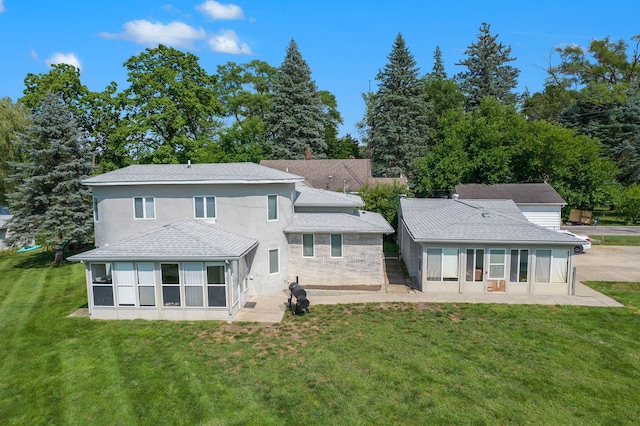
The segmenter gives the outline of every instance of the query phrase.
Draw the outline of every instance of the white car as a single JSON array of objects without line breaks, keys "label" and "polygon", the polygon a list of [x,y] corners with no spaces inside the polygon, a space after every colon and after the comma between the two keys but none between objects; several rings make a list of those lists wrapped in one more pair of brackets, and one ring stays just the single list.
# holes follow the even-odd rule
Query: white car
[{"label": "white car", "polygon": [[558,230],[558,232],[575,237],[584,241],[583,245],[578,245],[574,247],[574,254],[579,254],[584,252],[584,250],[587,250],[591,248],[591,240],[589,236],[585,235],[575,234],[569,231],[565,230]]}]

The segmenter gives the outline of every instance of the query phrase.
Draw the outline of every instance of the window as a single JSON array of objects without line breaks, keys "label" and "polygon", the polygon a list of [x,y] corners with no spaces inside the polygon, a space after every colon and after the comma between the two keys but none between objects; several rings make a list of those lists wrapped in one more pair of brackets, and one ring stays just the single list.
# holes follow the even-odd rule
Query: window
[{"label": "window", "polygon": [[568,283],[568,264],[569,252],[565,249],[544,249],[542,250],[536,250],[535,282],[544,283]]},{"label": "window", "polygon": [[269,250],[269,273],[271,274],[275,274],[279,272],[279,250],[277,249],[272,249],[274,250]]},{"label": "window", "polygon": [[136,303],[134,285],[135,287],[135,279],[133,263],[127,262],[119,262],[115,264],[115,271],[117,294],[118,306],[135,306]]},{"label": "window", "polygon": [[506,254],[504,249],[491,249],[489,252],[489,279],[505,279],[505,260]]},{"label": "window", "polygon": [[436,248],[427,248],[427,281],[458,281],[458,249],[448,248],[444,249]]},{"label": "window", "polygon": [[330,243],[331,247],[330,252],[330,257],[339,258],[337,257],[342,257],[342,242],[343,238],[342,234],[331,234],[330,237]]},{"label": "window", "polygon": [[211,196],[195,196],[194,199],[195,214],[195,218],[216,218],[216,201],[215,197]]},{"label": "window", "polygon": [[93,299],[93,306],[114,306],[114,298],[111,271],[111,265],[103,263],[92,263],[90,266],[92,285]]},{"label": "window", "polygon": [[278,220],[278,212],[277,195],[268,195],[267,198],[268,215],[268,219],[269,221],[273,221]]},{"label": "window", "polygon": [[181,306],[179,271],[179,264],[161,264],[162,289],[163,305],[166,306]]},{"label": "window", "polygon": [[528,250],[519,250],[515,249],[511,250],[510,275],[510,282],[517,282],[526,283],[528,280]]},{"label": "window", "polygon": [[155,299],[155,271],[154,264],[149,262],[139,263],[136,266],[138,286],[139,305],[143,307],[156,306]]},{"label": "window", "polygon": [[302,256],[305,257],[314,257],[314,234],[302,234],[302,245],[303,247],[302,252]]},{"label": "window", "polygon": [[185,294],[185,306],[190,307],[204,307],[204,286],[203,267],[202,263],[197,263],[191,262],[191,263],[183,263]]},{"label": "window", "polygon": [[154,198],[152,197],[134,197],[134,215],[136,219],[154,219],[155,215]]},{"label": "window", "polygon": [[225,270],[224,264],[216,264],[214,265],[207,265],[207,303],[209,307],[226,307],[226,293]]},{"label": "window", "polygon": [[466,254],[466,282],[482,282],[484,273],[484,249],[467,249]]},{"label": "window", "polygon": [[97,197],[93,197],[93,209],[94,221],[97,222],[99,221],[98,199]]}]

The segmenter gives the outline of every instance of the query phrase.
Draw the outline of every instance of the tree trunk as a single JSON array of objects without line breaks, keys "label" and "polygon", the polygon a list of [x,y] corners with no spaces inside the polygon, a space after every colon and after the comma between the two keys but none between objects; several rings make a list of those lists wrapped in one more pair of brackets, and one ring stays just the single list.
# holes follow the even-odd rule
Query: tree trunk
[{"label": "tree trunk", "polygon": [[57,233],[57,240],[55,248],[55,254],[54,263],[55,265],[59,265],[63,263],[63,249],[62,234],[60,230],[58,230]]}]

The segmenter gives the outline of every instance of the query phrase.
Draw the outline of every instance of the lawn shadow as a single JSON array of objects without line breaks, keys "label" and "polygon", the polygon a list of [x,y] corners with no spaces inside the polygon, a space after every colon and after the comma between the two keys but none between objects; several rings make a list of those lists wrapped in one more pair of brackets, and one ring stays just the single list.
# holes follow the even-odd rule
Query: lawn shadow
[{"label": "lawn shadow", "polygon": [[[24,254],[22,253],[15,253],[16,256],[24,256],[24,258],[16,263],[14,267],[22,269],[45,268],[54,266],[55,252],[54,250],[47,250],[43,248],[33,252]],[[66,260],[67,257],[92,249],[93,245],[84,245],[83,247],[75,250],[64,250],[63,255],[64,261],[58,266],[62,266],[68,263],[71,263]]]}]

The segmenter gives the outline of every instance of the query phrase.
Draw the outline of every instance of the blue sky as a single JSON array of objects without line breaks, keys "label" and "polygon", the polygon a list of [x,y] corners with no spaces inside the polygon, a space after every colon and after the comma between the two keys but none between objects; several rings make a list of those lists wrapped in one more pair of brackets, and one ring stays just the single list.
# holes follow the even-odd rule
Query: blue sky
[{"label": "blue sky", "polygon": [[80,67],[82,81],[90,90],[101,91],[113,80],[122,89],[127,86],[126,73],[122,65],[128,58],[160,43],[194,53],[208,73],[215,73],[217,65],[232,61],[243,64],[257,58],[279,67],[290,39],[295,39],[303,56],[308,63],[319,89],[331,91],[337,97],[339,110],[345,119],[340,133],[356,135],[355,123],[362,118],[364,108],[361,93],[376,89],[376,73],[384,66],[396,35],[402,33],[423,74],[431,71],[434,47],[440,46],[448,75],[454,75],[462,70],[454,64],[464,57],[463,51],[475,40],[482,22],[486,21],[502,43],[511,46],[516,66],[521,70],[519,91],[527,87],[532,93],[542,89],[545,77],[544,68],[557,57],[549,56],[555,47],[570,44],[587,46],[591,39],[609,37],[630,42],[631,37],[640,33],[640,3],[636,0],[611,3],[590,0],[576,1],[401,1],[328,0],[320,1],[290,0],[272,1],[244,0],[223,1],[200,0],[58,1],[0,0],[0,97],[8,96],[14,100],[22,96],[26,73],[47,73],[51,63],[64,62]]}]

